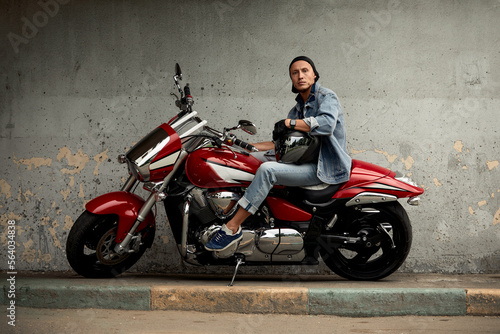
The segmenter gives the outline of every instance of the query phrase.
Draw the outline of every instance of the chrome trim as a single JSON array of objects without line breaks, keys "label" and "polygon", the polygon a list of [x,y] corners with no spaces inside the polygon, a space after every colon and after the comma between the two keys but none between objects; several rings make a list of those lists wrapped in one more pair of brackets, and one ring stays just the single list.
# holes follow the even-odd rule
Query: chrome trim
[{"label": "chrome trim", "polygon": [[199,240],[202,245],[206,245],[215,235],[220,229],[221,227],[220,225],[214,224],[204,229],[199,237]]},{"label": "chrome trim", "polygon": [[143,184],[143,188],[151,192],[157,192],[159,188],[160,188],[163,183],[163,181],[158,182],[154,182],[150,181],[151,182],[146,182]]},{"label": "chrome trim", "polygon": [[365,207],[358,210],[364,213],[380,213],[380,211],[376,209],[367,207]]},{"label": "chrome trim", "polygon": [[293,263],[302,262],[306,256],[305,251],[303,248],[302,250],[297,253],[293,254],[284,255],[280,254],[279,255],[273,254],[272,257],[272,261],[275,262],[289,262]]},{"label": "chrome trim", "polygon": [[160,202],[164,201],[167,197],[167,194],[163,192],[156,192],[155,194],[155,198],[156,202]]},{"label": "chrome trim", "polygon": [[[393,238],[391,234],[389,234],[389,232],[392,228],[392,226],[391,225],[386,223],[387,224],[382,223],[380,224],[379,225],[380,229],[379,230],[384,233],[384,234],[390,238],[391,242],[391,248],[394,249],[396,248],[396,246],[394,242]],[[387,226],[388,225],[390,226]]]},{"label": "chrome trim", "polygon": [[122,185],[121,191],[130,192],[130,191],[133,187],[137,181],[137,180],[132,174],[127,180],[123,186]]},{"label": "chrome trim", "polygon": [[293,229],[285,228],[281,228],[279,235],[280,238],[279,245],[273,254],[273,258],[276,255],[290,255],[299,253],[303,248],[304,244],[302,236],[297,230]]},{"label": "chrome trim", "polygon": [[407,202],[409,205],[416,206],[420,205],[420,197],[418,196],[413,197],[409,198]]},{"label": "chrome trim", "polygon": [[186,137],[196,131],[200,128],[204,127],[207,123],[207,122],[208,121],[204,120],[198,124],[187,131],[180,136],[181,139]]},{"label": "chrome trim", "polygon": [[186,257],[187,253],[187,238],[189,227],[189,213],[192,197],[191,195],[187,195],[185,199],[185,201],[182,212],[182,229],[181,236],[180,255],[184,258]]},{"label": "chrome trim", "polygon": [[406,191],[406,190],[400,187],[397,187],[381,183],[377,182],[373,182],[372,184],[363,186],[363,188],[368,189],[386,190],[393,191]]},{"label": "chrome trim", "polygon": [[178,127],[184,123],[188,120],[194,117],[198,114],[196,111],[194,111],[190,113],[181,118],[176,120],[170,125],[174,130]]},{"label": "chrome trim", "polygon": [[[256,242],[259,238],[259,234],[264,230],[249,230],[243,229],[243,238],[240,243],[236,253],[244,256],[247,263],[256,262],[268,262],[272,261],[281,262],[289,262],[293,263],[300,262],[305,258],[305,251],[303,248],[297,252],[297,244],[293,245],[294,253],[292,254],[283,253],[278,255],[276,251],[272,254],[264,253],[256,246]],[[292,236],[295,232],[291,232]],[[290,237],[290,233],[286,234]],[[295,240],[287,240],[290,241],[297,241]],[[297,234],[294,238],[299,236]],[[290,230],[289,228],[284,230]],[[280,250],[278,246],[278,251]]]},{"label": "chrome trim", "polygon": [[234,255],[237,250],[239,246],[239,242],[236,242],[236,243],[221,251],[214,251],[213,254],[216,258],[223,259],[228,258]]},{"label": "chrome trim", "polygon": [[392,225],[389,223],[386,222],[384,223],[379,224],[388,232],[390,232],[392,229]]},{"label": "chrome trim", "polygon": [[204,207],[208,206],[208,204],[205,197],[205,191],[207,191],[200,188],[195,187],[190,192],[193,197],[194,201],[195,200],[199,207]]},{"label": "chrome trim", "polygon": [[326,226],[326,230],[331,230],[335,224],[337,222],[338,218],[337,214],[335,214],[328,224]]},{"label": "chrome trim", "polygon": [[121,154],[117,156],[119,157],[117,158],[119,163],[122,164],[123,164],[127,163],[127,159],[125,154]]},{"label": "chrome trim", "polygon": [[241,257],[237,257],[237,262],[232,279],[228,286],[229,287],[233,286],[234,281],[239,267],[241,264],[245,264],[244,260],[245,259]]},{"label": "chrome trim", "polygon": [[206,120],[202,120],[197,117],[197,111],[193,111],[172,123],[171,126],[176,132],[180,136],[178,137],[182,139],[190,135],[201,128],[204,129],[207,122]]},{"label": "chrome trim", "polygon": [[388,202],[397,201],[398,198],[396,196],[380,193],[363,192],[357,195],[346,203],[346,207],[357,205],[370,204],[379,203],[383,203]]},{"label": "chrome trim", "polygon": [[255,230],[251,230],[243,229],[243,237],[239,244],[238,253],[243,255],[247,257],[250,256],[255,255],[256,250],[257,252],[256,245],[256,237],[257,235]]},{"label": "chrome trim", "polygon": [[188,244],[186,248],[187,250],[187,254],[195,254],[196,250],[196,245],[194,245]]},{"label": "chrome trim", "polygon": [[294,229],[284,228],[276,228],[274,229],[264,230],[257,239],[257,247],[262,253],[277,255],[290,255],[298,253],[303,249],[303,239],[300,233]]},{"label": "chrome trim", "polygon": [[[138,214],[137,220],[140,220],[140,222],[143,222],[146,218],[149,213],[150,213],[151,209],[155,203],[156,202],[156,198],[154,193],[151,193],[141,208]],[[131,233],[135,233],[135,230],[138,226],[139,225],[135,226],[130,230]]]},{"label": "chrome trim", "polygon": [[217,217],[221,219],[225,219],[229,217],[237,211],[238,207],[237,203],[240,199],[240,195],[236,193],[227,191],[216,191],[216,192],[207,193],[206,197],[211,208]]},{"label": "chrome trim", "polygon": [[262,252],[268,254],[272,254],[276,249],[279,244],[279,228],[274,229],[264,230],[259,233],[258,238],[256,244],[257,244],[257,248]]}]

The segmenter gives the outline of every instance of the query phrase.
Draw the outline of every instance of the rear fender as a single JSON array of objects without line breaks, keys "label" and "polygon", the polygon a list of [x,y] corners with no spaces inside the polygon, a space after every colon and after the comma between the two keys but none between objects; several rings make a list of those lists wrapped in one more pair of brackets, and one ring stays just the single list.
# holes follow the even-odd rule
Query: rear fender
[{"label": "rear fender", "polygon": [[[419,187],[408,179],[404,178],[396,178],[396,173],[388,169],[383,168],[379,166],[357,160],[353,160],[353,164],[350,180],[343,185],[332,198],[341,199],[361,197],[361,200],[373,203],[378,202],[383,202],[387,200],[396,200],[400,198],[408,198],[413,199],[424,193],[424,189]],[[380,196],[380,200],[376,199]]]},{"label": "rear fender", "polygon": [[[132,193],[123,191],[119,191],[117,192],[113,192],[102,195],[92,200],[86,204],[86,210],[94,214],[101,215],[117,215],[119,219],[116,241],[118,243],[122,242],[136,220],[139,212],[145,202],[142,198]],[[137,231],[140,231],[148,226],[154,226],[155,222],[155,218],[151,211],[150,211],[143,222],[138,226]]]},{"label": "rear fender", "polygon": [[395,201],[401,198],[409,198],[408,204],[415,205],[419,205],[420,200],[419,195],[424,194],[424,189],[412,184],[407,183],[392,177],[393,176],[386,176],[375,180],[360,184],[341,190],[335,194],[334,198],[351,198],[346,204],[346,206],[380,203]]}]

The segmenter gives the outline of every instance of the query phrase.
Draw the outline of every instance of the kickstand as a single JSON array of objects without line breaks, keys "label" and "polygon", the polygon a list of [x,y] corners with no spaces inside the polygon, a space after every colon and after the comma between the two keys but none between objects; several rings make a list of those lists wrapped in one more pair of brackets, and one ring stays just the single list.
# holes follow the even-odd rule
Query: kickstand
[{"label": "kickstand", "polygon": [[234,273],[231,281],[228,286],[229,287],[233,286],[234,281],[239,267],[242,264],[244,264],[243,257],[239,256],[236,259],[236,265]]}]

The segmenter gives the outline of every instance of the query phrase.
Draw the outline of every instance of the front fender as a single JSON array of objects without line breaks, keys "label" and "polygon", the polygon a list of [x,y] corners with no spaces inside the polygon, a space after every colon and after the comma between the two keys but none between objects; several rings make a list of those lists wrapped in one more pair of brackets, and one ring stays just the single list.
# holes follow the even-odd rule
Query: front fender
[{"label": "front fender", "polygon": [[[123,191],[119,191],[117,192],[113,192],[102,195],[90,201],[86,205],[86,210],[94,214],[101,215],[117,215],[119,219],[116,241],[118,243],[122,242],[136,220],[139,212],[145,202],[142,198],[132,193]],[[155,218],[151,211],[150,211],[143,222],[138,227],[137,232],[148,226],[153,226],[155,223]]]}]

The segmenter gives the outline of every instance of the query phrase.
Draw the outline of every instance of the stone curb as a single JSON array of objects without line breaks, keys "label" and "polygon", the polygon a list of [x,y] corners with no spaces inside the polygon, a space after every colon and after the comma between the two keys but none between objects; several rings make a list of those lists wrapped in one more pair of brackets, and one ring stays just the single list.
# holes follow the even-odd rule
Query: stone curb
[{"label": "stone curb", "polygon": [[[17,289],[15,301],[17,306],[37,308],[54,308],[58,309],[67,308],[83,308],[116,309],[139,310],[150,310],[150,288],[142,286],[129,287],[125,286],[76,285],[53,285],[49,284],[41,286],[22,286]],[[0,301],[3,305],[8,303],[6,291],[4,285],[4,292]]]},{"label": "stone curb", "polygon": [[170,286],[166,287],[158,286],[151,289],[151,305],[153,310],[175,310],[208,312],[267,313],[307,314],[308,296],[308,289],[299,287],[295,288],[237,287],[215,287],[211,286],[203,287],[174,287]]},{"label": "stone curb", "polygon": [[310,314],[321,315],[319,314],[340,316],[359,317],[392,316],[414,315],[429,316],[455,316],[466,315],[466,292],[462,289],[417,289],[413,288],[403,289],[380,289],[311,289],[309,292],[309,310]]},{"label": "stone curb", "polygon": [[[253,287],[197,286],[193,287],[164,285],[138,286],[120,286],[93,284],[73,285],[60,285],[48,284],[44,285],[18,287],[15,300],[16,306],[34,308],[90,308],[140,310],[174,310],[208,312],[265,313],[307,315],[327,315],[359,317],[418,315],[423,316],[462,316],[466,315],[487,316],[500,316],[500,289],[430,288],[426,289],[412,288],[344,288],[268,287]],[[0,300],[0,304],[7,305],[10,301],[7,296],[7,286],[4,285]]]},{"label": "stone curb", "polygon": [[467,289],[467,314],[481,316],[500,315],[500,289]]}]

